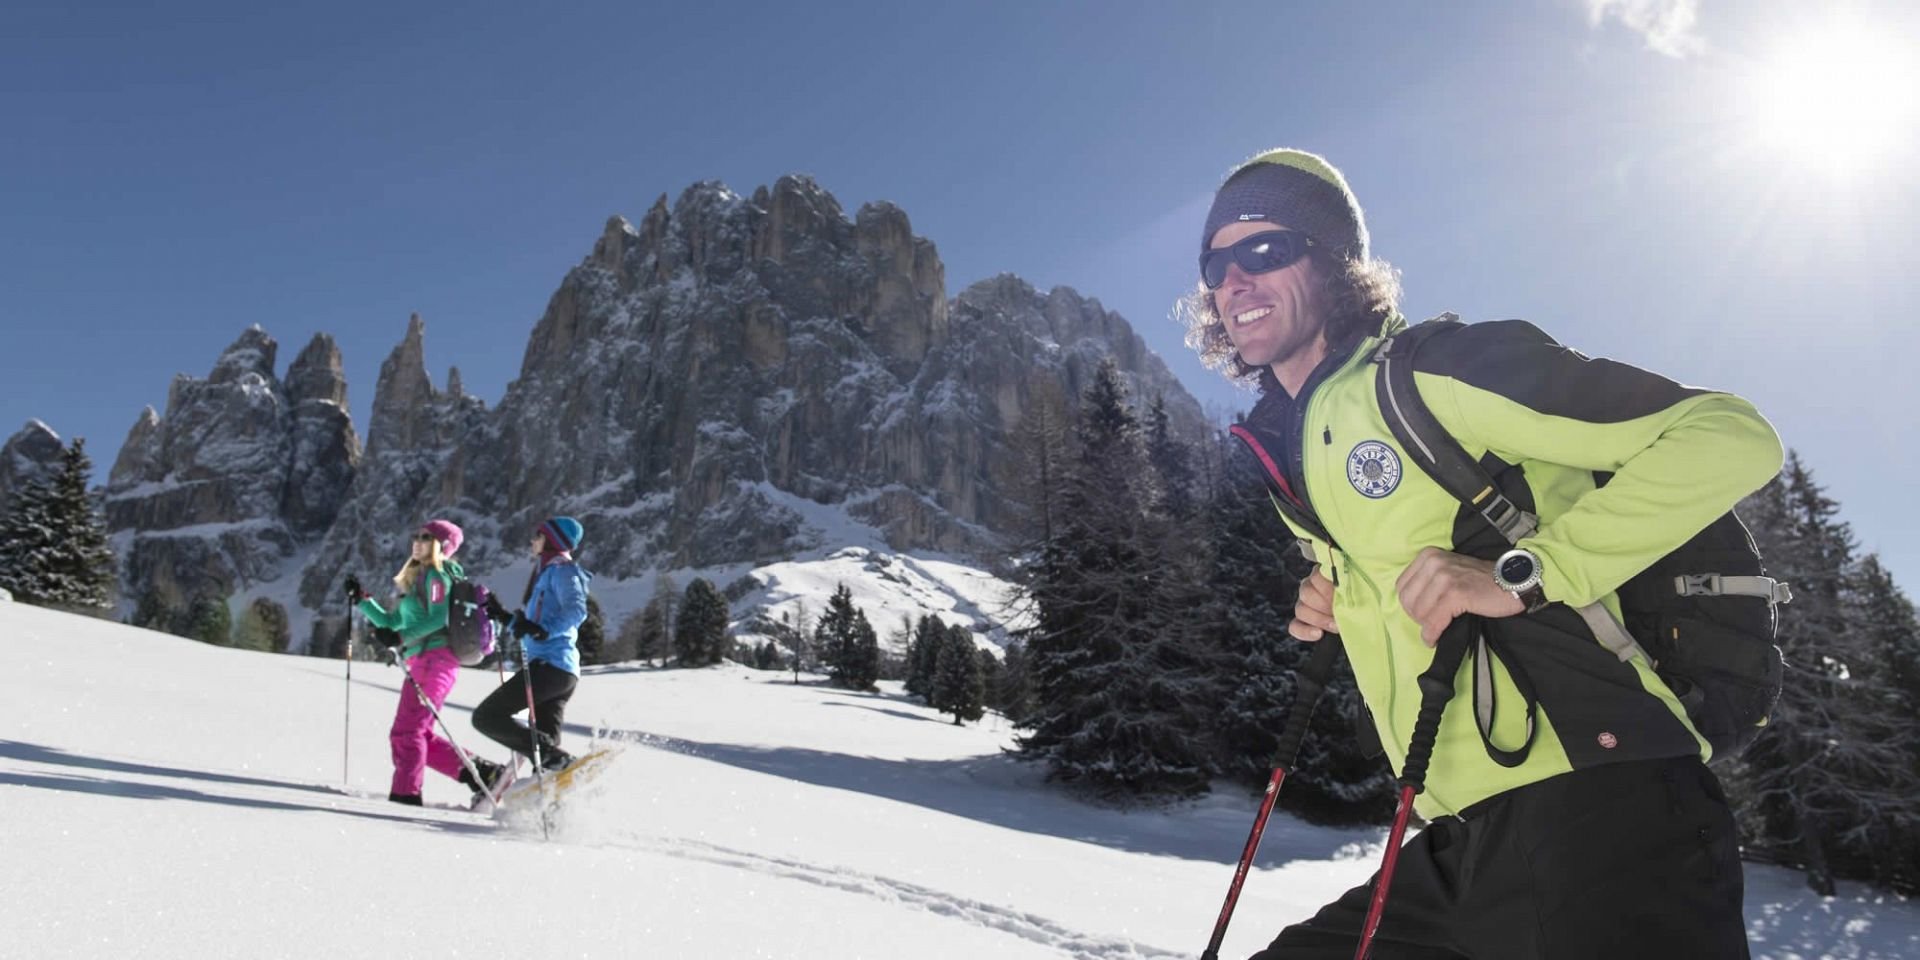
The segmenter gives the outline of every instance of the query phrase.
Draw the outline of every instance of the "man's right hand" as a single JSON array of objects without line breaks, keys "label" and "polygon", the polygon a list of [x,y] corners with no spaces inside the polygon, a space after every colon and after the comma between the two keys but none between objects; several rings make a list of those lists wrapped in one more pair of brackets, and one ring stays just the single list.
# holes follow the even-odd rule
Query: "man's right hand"
[{"label": "man's right hand", "polygon": [[1289,634],[1302,641],[1313,642],[1320,640],[1326,633],[1339,631],[1333,615],[1333,584],[1316,564],[1308,578],[1300,584],[1295,610],[1295,618],[1289,625]]}]

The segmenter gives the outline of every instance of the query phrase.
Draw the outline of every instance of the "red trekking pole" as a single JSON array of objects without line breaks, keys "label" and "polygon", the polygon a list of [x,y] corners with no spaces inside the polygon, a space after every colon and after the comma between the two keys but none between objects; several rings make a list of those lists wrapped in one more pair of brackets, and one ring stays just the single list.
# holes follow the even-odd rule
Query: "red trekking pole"
[{"label": "red trekking pole", "polygon": [[1223,906],[1208,944],[1201,960],[1218,960],[1218,952],[1287,770],[1293,766],[1311,720],[1312,713],[1323,693],[1338,653],[1340,638],[1338,634],[1327,633],[1317,643],[1307,662],[1296,675],[1294,699],[1276,751],[1276,762],[1251,831],[1242,853]]},{"label": "red trekking pole", "polygon": [[1421,707],[1400,780],[1401,788],[1399,802],[1354,960],[1367,960],[1382,917],[1415,796],[1422,792],[1441,717],[1454,692],[1454,682],[1472,634],[1479,626],[1478,617],[1464,616],[1455,619],[1440,637],[1430,666],[1416,681],[1422,693]]}]

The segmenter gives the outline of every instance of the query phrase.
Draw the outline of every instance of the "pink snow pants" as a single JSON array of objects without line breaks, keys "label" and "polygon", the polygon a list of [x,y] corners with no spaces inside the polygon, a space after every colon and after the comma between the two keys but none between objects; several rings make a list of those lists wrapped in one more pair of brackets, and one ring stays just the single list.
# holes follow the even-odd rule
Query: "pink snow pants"
[{"label": "pink snow pants", "polygon": [[[397,795],[420,795],[426,766],[457,780],[463,768],[461,754],[436,729],[432,714],[415,693],[414,686],[403,679],[396,714],[390,732],[391,753],[394,769],[390,791]],[[407,661],[406,668],[437,710],[443,705],[455,683],[459,667],[458,660],[450,650],[443,647],[427,651]]]}]

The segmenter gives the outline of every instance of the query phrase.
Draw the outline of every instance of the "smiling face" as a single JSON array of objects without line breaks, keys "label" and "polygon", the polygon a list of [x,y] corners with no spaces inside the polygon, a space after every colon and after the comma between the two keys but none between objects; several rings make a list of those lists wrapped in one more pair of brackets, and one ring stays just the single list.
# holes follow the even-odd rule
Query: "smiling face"
[{"label": "smiling face", "polygon": [[[1224,282],[1212,292],[1213,306],[1243,362],[1250,366],[1269,366],[1289,393],[1296,395],[1307,376],[1326,354],[1325,319],[1320,284],[1314,274],[1312,258],[1304,257],[1283,268],[1263,273],[1248,274],[1237,263],[1229,264]],[[1212,238],[1209,248],[1220,249],[1252,235],[1277,229],[1281,225],[1258,221],[1243,221],[1226,224]]]},{"label": "smiling face", "polygon": [[411,542],[411,558],[416,561],[423,562],[428,562],[431,558],[433,540],[425,533],[416,533]]}]

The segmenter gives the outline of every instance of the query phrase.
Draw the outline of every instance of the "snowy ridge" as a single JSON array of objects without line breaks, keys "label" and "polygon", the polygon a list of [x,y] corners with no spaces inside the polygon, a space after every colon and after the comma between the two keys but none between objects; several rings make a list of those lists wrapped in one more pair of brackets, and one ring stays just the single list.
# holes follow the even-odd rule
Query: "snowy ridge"
[{"label": "snowy ridge", "polygon": [[[963,563],[890,554],[862,547],[846,547],[817,560],[787,561],[758,567],[748,574],[761,588],[742,599],[736,607],[756,609],[759,615],[775,621],[804,607],[810,619],[818,617],[838,585],[846,584],[857,608],[864,610],[881,638],[882,648],[899,655],[906,651],[895,642],[902,615],[916,622],[922,614],[936,616],[949,625],[964,624],[976,634],[976,643],[997,650],[1005,646],[1013,632],[1027,624],[1023,614],[1015,606],[1013,585]],[[755,638],[752,616],[738,617],[737,634]]]}]

